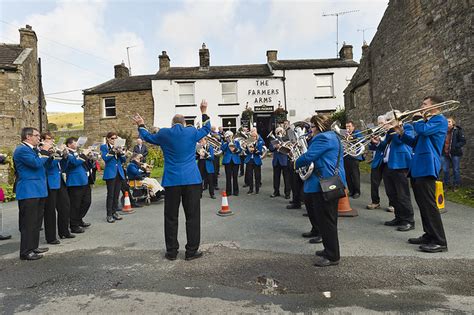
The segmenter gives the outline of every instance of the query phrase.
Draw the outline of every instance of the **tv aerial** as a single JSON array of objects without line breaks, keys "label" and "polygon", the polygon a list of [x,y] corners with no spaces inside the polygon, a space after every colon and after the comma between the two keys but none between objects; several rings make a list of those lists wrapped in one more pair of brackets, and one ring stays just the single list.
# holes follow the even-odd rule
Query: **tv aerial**
[{"label": "tv aerial", "polygon": [[336,57],[338,57],[339,51],[338,52],[339,36],[339,16],[340,16],[351,13],[359,12],[361,10],[351,10],[349,11],[345,11],[333,13],[328,13],[330,14],[323,13],[322,16],[324,17],[328,17],[335,16],[336,18]]}]

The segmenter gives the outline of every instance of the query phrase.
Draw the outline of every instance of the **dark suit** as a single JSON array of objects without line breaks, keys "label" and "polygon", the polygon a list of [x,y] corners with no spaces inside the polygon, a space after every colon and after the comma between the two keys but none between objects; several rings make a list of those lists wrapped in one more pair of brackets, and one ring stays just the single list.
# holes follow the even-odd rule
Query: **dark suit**
[{"label": "dark suit", "polygon": [[148,150],[145,144],[142,144],[140,147],[137,143],[137,145],[135,145],[133,149],[133,153],[137,153],[142,155],[143,156],[141,160],[141,162],[145,163],[146,162],[146,158],[148,154]]}]

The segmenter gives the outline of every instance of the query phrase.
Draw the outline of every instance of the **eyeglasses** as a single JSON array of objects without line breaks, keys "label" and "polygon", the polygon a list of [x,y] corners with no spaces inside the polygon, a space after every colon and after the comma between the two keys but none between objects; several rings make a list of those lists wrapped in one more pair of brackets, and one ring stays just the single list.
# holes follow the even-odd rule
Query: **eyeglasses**
[{"label": "eyeglasses", "polygon": [[113,140],[117,139],[117,137],[112,137],[109,139]]}]

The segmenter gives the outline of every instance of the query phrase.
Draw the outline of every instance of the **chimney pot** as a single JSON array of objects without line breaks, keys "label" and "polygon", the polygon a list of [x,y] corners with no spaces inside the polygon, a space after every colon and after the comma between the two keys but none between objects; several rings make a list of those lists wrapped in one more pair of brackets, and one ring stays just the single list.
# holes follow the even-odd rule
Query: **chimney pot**
[{"label": "chimney pot", "polygon": [[159,72],[165,72],[169,70],[170,66],[170,59],[166,51],[162,51],[162,53],[163,54],[159,55]]},{"label": "chimney pot", "polygon": [[267,58],[267,61],[268,63],[272,62],[276,62],[277,60],[277,55],[278,51],[276,50],[267,50],[266,54]]}]

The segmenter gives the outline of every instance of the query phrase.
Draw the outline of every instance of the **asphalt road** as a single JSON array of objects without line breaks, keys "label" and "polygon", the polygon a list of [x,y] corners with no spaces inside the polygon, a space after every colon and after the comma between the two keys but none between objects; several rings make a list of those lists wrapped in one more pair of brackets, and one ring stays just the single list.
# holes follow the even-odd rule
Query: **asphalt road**
[{"label": "asphalt road", "polygon": [[[267,159],[263,171],[263,186],[259,195],[246,195],[246,189],[241,188],[241,196],[228,198],[230,206],[235,215],[228,217],[216,216],[221,204],[220,198],[212,200],[205,193],[202,202],[202,247],[205,257],[194,261],[184,261],[185,230],[184,216],[181,211],[179,238],[182,250],[174,263],[164,259],[163,202],[139,209],[122,221],[111,224],[105,222],[105,186],[93,189],[93,204],[86,219],[93,224],[86,232],[71,240],[62,240],[60,245],[52,246],[43,259],[33,262],[19,261],[18,256],[19,243],[17,203],[4,204],[4,226],[13,236],[12,240],[0,242],[0,311],[5,314],[26,312],[41,313],[245,313],[328,312],[332,313],[427,312],[471,313],[474,309],[474,238],[473,233],[474,209],[447,202],[448,212],[442,215],[448,239],[449,252],[431,255],[417,251],[417,247],[406,242],[409,237],[416,237],[422,233],[419,213],[415,202],[416,230],[408,232],[399,232],[383,225],[384,221],[392,219],[393,214],[380,210],[365,210],[365,205],[370,201],[368,180],[364,176],[361,199],[351,200],[351,206],[358,210],[359,216],[354,218],[339,218],[339,232],[342,259],[339,266],[318,269],[312,265],[315,260],[314,252],[323,246],[310,244],[299,235],[310,228],[307,218],[302,216],[303,210],[286,210],[287,200],[281,198],[271,199],[271,162]],[[224,180],[222,175],[218,182],[223,186]]]}]

